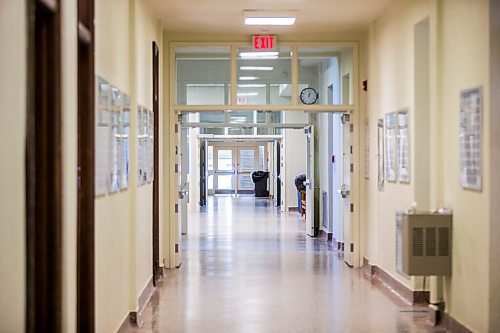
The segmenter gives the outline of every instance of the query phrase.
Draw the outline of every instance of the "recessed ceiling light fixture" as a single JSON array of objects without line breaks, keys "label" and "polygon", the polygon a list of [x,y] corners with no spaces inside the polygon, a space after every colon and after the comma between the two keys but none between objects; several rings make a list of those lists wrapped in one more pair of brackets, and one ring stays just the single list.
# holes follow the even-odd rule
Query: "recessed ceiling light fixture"
[{"label": "recessed ceiling light fixture", "polygon": [[271,71],[275,68],[271,66],[240,66],[240,70],[257,71]]},{"label": "recessed ceiling light fixture", "polygon": [[244,13],[245,24],[248,25],[276,26],[285,26],[294,25],[296,18],[296,11],[265,11],[249,10],[245,10]]},{"label": "recessed ceiling light fixture", "polygon": [[256,80],[260,79],[258,77],[250,76],[243,76],[238,78],[240,79],[238,80],[243,81],[247,81]]},{"label": "recessed ceiling light fixture", "polygon": [[263,51],[261,52],[240,52],[240,57],[243,59],[277,59],[280,52],[276,51],[269,51],[265,52]]},{"label": "recessed ceiling light fixture", "polygon": [[257,96],[260,94],[257,92],[248,92],[244,93],[237,93],[238,98],[239,97],[253,96]]}]

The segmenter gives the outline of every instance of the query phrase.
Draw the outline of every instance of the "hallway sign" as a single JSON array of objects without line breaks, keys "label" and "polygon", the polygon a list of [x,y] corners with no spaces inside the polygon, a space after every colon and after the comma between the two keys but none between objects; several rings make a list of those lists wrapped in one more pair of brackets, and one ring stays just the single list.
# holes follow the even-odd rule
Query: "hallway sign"
[{"label": "hallway sign", "polygon": [[262,51],[273,50],[276,48],[277,44],[277,37],[274,35],[255,35],[252,37],[252,41],[253,49],[257,51]]}]

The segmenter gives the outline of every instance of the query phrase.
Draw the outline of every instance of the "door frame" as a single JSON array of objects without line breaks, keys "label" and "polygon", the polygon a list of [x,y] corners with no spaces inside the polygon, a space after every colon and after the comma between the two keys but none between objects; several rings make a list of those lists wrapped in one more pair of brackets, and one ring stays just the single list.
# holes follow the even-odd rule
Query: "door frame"
[{"label": "door frame", "polygon": [[63,204],[62,187],[62,139],[61,84],[61,56],[60,7],[59,0],[29,0],[27,4],[28,18],[27,111],[26,146],[26,305],[26,331],[30,333],[43,331],[62,332],[62,208]]},{"label": "door frame", "polygon": [[95,90],[94,53],[95,45],[94,22],[94,0],[78,0],[78,171],[77,234],[77,332],[95,332],[95,173]]},{"label": "door frame", "polygon": [[159,131],[160,127],[159,122],[159,60],[160,52],[156,41],[152,41],[152,80],[153,120],[153,173],[153,202],[152,207],[153,211],[152,218],[152,261],[153,285],[156,287],[161,274],[159,248],[159,244],[160,204],[160,179],[159,156],[159,145],[160,135]]}]

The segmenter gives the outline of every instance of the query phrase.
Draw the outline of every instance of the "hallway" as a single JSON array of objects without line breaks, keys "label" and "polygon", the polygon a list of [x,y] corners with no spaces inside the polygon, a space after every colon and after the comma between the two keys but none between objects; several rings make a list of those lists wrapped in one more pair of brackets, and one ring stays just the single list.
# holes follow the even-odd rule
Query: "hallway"
[{"label": "hallway", "polygon": [[210,197],[206,211],[199,213],[191,213],[189,220],[189,232],[183,243],[183,264],[179,270],[170,270],[145,310],[143,327],[135,332],[353,332],[439,332],[425,323],[425,313],[391,296],[389,292],[373,285],[364,277],[362,270],[348,268],[334,250],[323,241],[305,236],[305,224],[295,213],[283,214],[276,211],[267,199],[218,197]]}]

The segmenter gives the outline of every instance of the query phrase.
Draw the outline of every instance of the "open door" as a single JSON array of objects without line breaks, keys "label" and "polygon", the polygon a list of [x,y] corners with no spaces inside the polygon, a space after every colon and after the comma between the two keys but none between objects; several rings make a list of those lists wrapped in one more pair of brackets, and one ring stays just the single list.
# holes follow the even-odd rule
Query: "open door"
[{"label": "open door", "polygon": [[311,125],[305,129],[305,132],[307,137],[306,152],[307,156],[306,167],[306,179],[305,183],[306,187],[306,231],[307,235],[314,237],[316,236],[316,230],[314,212],[314,170],[314,126]]},{"label": "open door", "polygon": [[236,184],[237,152],[235,147],[214,146],[213,150],[214,170],[214,194],[236,194]]},{"label": "open door", "polygon": [[253,194],[255,187],[251,176],[253,171],[259,170],[259,152],[257,146],[251,146],[247,147],[237,147],[237,194]]},{"label": "open door", "polygon": [[276,198],[275,202],[277,207],[281,206],[281,146],[280,141],[275,141],[274,145],[275,147],[275,154],[276,174]]},{"label": "open door", "polygon": [[341,197],[341,208],[343,212],[343,229],[344,251],[344,260],[350,267],[354,266],[354,257],[353,259],[354,245],[352,238],[351,203],[351,155],[352,151],[351,149],[350,132],[351,126],[349,114],[343,114],[341,119],[342,121],[342,127],[341,125],[342,132],[341,136],[342,140],[342,184],[339,190]]},{"label": "open door", "polygon": [[206,154],[207,141],[205,140],[201,140],[200,143],[200,200],[199,202],[200,206],[206,206],[207,202],[207,152]]},{"label": "open door", "polygon": [[[188,166],[189,162],[188,145],[188,134],[189,128],[181,128],[180,161],[181,159],[180,168],[180,177],[181,177],[179,189],[179,201],[180,211],[179,211],[181,222],[181,234],[183,235],[187,234],[188,228],[187,224],[188,196],[189,198],[188,191],[189,187],[188,180]],[[183,118],[187,116],[184,114]]]}]

